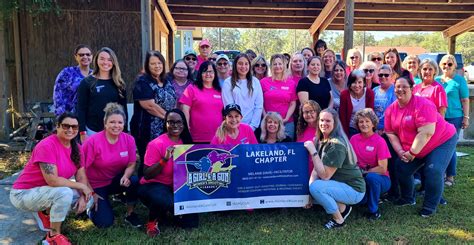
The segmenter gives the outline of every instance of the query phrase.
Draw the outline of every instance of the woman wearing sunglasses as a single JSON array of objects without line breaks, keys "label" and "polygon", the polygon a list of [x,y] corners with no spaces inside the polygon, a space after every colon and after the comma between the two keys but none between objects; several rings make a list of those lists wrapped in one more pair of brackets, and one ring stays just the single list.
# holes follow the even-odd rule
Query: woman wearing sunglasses
[{"label": "woman wearing sunglasses", "polygon": [[438,66],[435,62],[429,59],[424,59],[420,65],[420,76],[422,79],[422,83],[414,86],[413,91],[413,95],[424,97],[433,102],[436,107],[438,112],[444,117],[446,111],[447,105],[447,96],[445,91],[442,85],[435,81],[435,76],[439,74]]},{"label": "woman wearing sunglasses", "polygon": [[[93,193],[87,179],[85,169],[81,161],[82,155],[81,147],[77,144],[75,138],[78,133],[79,125],[77,117],[73,114],[69,113],[64,113],[57,118],[56,133],[49,136],[38,143],[34,149],[30,159],[22,172],[13,185],[10,195],[10,200],[15,207],[23,211],[32,212],[41,230],[48,231],[43,244],[71,244],[67,238],[61,232],[61,226],[67,215],[70,209],[74,209],[77,213],[81,213],[92,205],[92,197]],[[75,182],[69,179],[74,176]]]},{"label": "woman wearing sunglasses", "polygon": [[371,88],[372,89],[377,86],[379,85],[378,77],[378,73],[377,66],[374,62],[370,61],[367,61],[361,64],[361,70],[363,70],[365,74],[365,81],[367,88]]},{"label": "woman wearing sunglasses", "polygon": [[348,71],[347,69],[347,71],[348,75],[351,71],[358,69],[359,69],[360,66],[362,62],[362,56],[361,52],[357,49],[353,48],[355,49],[349,49],[347,55],[346,62]]},{"label": "woman wearing sunglasses", "polygon": [[[440,61],[439,66],[444,73],[434,79],[443,86],[447,95],[448,105],[445,116],[445,120],[454,125],[456,129],[458,137],[461,129],[466,129],[469,125],[469,91],[466,80],[463,76],[456,74],[456,70],[457,64],[454,56],[449,54],[442,57]],[[446,176],[445,184],[451,187],[454,183],[454,177],[456,174],[456,154],[455,152],[448,166]]]},{"label": "woman wearing sunglasses", "polygon": [[53,99],[55,110],[55,115],[58,116],[67,111],[70,112],[75,112],[77,101],[77,90],[80,83],[83,79],[92,73],[90,66],[92,59],[92,52],[90,47],[84,44],[80,44],[75,48],[74,53],[74,57],[79,66],[73,66],[64,68],[58,75],[55,82],[54,88]]},{"label": "woman wearing sunglasses", "polygon": [[134,212],[134,207],[137,201],[138,177],[132,176],[135,170],[136,160],[136,148],[134,138],[128,134],[123,132],[126,118],[123,108],[116,103],[109,103],[104,110],[105,114],[103,121],[104,123],[104,130],[90,137],[84,144],[85,168],[90,184],[94,190],[94,206],[89,210],[88,214],[94,225],[100,228],[106,228],[112,226],[114,221],[114,216],[113,209],[108,197],[113,194],[126,193],[127,212],[126,212],[125,221],[134,227],[138,228],[142,225],[138,217]]},{"label": "woman wearing sunglasses", "polygon": [[[253,74],[258,80],[262,80],[263,78],[268,77],[268,69],[266,61],[264,57],[260,55],[259,55],[251,61],[251,70]],[[236,61],[237,60],[233,61],[236,62]]]},{"label": "woman wearing sunglasses", "polygon": [[368,61],[371,61],[375,63],[377,67],[377,69],[381,69],[380,68],[383,63],[383,54],[379,52],[373,52],[368,55]]}]

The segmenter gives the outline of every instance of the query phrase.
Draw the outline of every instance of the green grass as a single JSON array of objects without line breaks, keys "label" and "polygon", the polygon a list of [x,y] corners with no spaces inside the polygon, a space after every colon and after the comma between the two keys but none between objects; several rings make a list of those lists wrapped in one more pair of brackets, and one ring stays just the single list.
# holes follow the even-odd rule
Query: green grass
[{"label": "green grass", "polygon": [[[118,217],[113,227],[106,229],[96,229],[90,221],[83,221],[69,218],[64,227],[64,232],[76,244],[103,244],[107,243],[124,244],[179,244],[183,243],[198,244],[258,243],[283,244],[306,244],[310,243],[325,244],[370,244],[374,242],[382,244],[432,243],[437,244],[474,243],[474,201],[474,147],[459,147],[457,151],[468,152],[470,156],[460,158],[458,165],[458,173],[455,186],[445,189],[445,196],[448,201],[448,206],[441,206],[434,217],[426,218],[419,217],[416,212],[421,208],[422,199],[418,198],[416,207],[395,207],[390,203],[381,204],[382,218],[374,223],[361,216],[365,210],[362,206],[356,208],[347,221],[348,225],[341,229],[328,231],[324,230],[322,226],[329,218],[320,206],[309,210],[299,209],[286,209],[256,210],[252,213],[240,211],[209,213],[200,215],[200,227],[193,230],[184,230],[170,226],[161,226],[161,235],[153,239],[148,238],[144,231],[131,228],[123,222],[124,205],[116,205],[115,210]],[[145,220],[147,211],[144,207],[140,205],[139,210],[141,217]]]}]

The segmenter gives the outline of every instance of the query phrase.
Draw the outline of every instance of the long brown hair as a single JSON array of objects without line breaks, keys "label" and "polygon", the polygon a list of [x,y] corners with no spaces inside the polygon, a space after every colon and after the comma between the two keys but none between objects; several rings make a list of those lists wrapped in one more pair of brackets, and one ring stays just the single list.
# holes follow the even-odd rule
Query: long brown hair
[{"label": "long brown hair", "polygon": [[296,132],[298,136],[303,134],[303,133],[306,129],[308,127],[308,123],[304,120],[303,113],[303,109],[304,105],[310,105],[316,112],[316,117],[318,118],[321,111],[321,107],[320,106],[317,102],[312,100],[308,100],[302,104],[301,105],[299,109],[299,115],[297,125]]},{"label": "long brown hair", "polygon": [[231,91],[237,86],[237,82],[239,79],[237,68],[238,59],[243,58],[247,59],[247,60],[249,64],[249,70],[246,75],[247,85],[247,87],[249,91],[249,96],[251,96],[253,92],[252,79],[252,73],[250,67],[251,62],[247,54],[243,53],[241,53],[235,57],[232,67],[233,68],[232,72],[231,81]]},{"label": "long brown hair", "polygon": [[[81,166],[81,156],[78,145],[78,144],[75,138],[70,141],[71,147],[71,153],[70,158],[78,170]],[[57,116],[56,122],[56,126],[59,127],[63,121],[67,118],[75,119],[75,120],[79,121],[77,115],[74,114],[69,112],[65,112],[58,117]]]},{"label": "long brown hair", "polygon": [[[92,74],[96,77],[99,73],[98,58],[100,53],[105,52],[109,54],[112,60],[113,67],[112,68],[110,72],[110,74],[117,88],[120,97],[123,98],[126,96],[123,92],[125,91],[126,87],[126,85],[121,75],[121,72],[118,60],[116,55],[114,51],[111,49],[107,47],[103,47],[98,51],[94,57],[93,61],[94,69]],[[95,79],[92,84],[91,89],[95,87],[96,81]]]}]

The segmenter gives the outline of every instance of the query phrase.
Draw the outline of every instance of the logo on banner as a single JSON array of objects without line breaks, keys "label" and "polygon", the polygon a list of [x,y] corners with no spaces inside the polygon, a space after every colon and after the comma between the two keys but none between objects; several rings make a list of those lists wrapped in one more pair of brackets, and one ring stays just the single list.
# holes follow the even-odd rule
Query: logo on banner
[{"label": "logo on banner", "polygon": [[236,166],[232,164],[232,158],[239,156],[230,153],[230,152],[220,149],[208,149],[204,148],[189,152],[185,156],[185,161],[177,161],[176,164],[186,164],[187,176],[186,184],[192,189],[196,188],[205,194],[210,195],[222,187],[227,187],[231,182],[231,172]]}]

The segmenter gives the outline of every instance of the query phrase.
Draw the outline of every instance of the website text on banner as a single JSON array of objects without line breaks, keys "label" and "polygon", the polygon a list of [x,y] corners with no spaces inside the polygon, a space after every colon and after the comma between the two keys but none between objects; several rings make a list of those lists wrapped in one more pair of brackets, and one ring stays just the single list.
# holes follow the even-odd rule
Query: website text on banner
[{"label": "website text on banner", "polygon": [[247,145],[179,145],[174,151],[174,189],[175,215],[219,211],[267,208],[302,207],[308,203],[309,194],[308,187],[308,156],[302,143],[288,143],[286,144],[269,144]]}]

